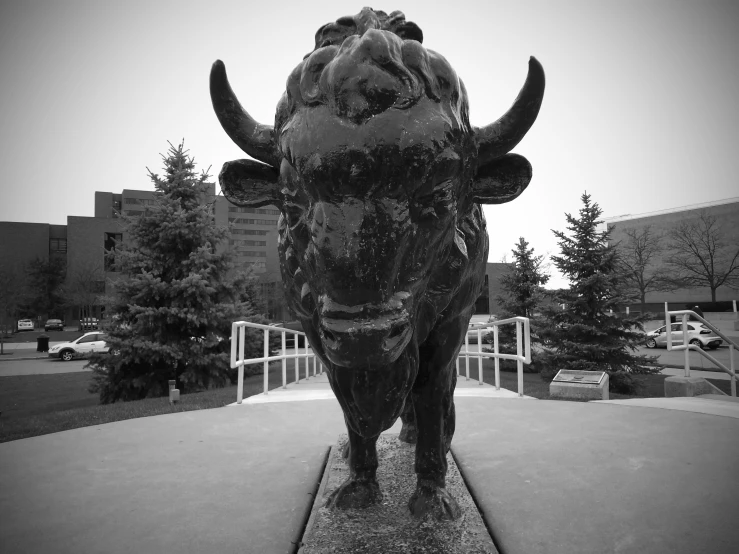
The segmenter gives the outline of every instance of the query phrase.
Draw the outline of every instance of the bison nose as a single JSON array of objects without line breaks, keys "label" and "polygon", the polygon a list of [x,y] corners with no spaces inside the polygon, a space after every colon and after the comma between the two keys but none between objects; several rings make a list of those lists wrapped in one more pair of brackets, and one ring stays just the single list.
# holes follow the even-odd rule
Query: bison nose
[{"label": "bison nose", "polygon": [[337,365],[348,368],[379,369],[395,361],[400,355],[412,336],[412,327],[407,317],[404,315],[399,317],[386,316],[367,320],[354,320],[322,318],[319,327],[319,333],[324,350],[330,361]]}]

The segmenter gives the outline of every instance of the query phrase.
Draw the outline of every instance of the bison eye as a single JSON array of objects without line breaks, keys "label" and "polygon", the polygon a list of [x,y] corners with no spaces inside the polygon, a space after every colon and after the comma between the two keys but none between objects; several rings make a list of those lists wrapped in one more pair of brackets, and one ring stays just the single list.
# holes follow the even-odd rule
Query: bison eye
[{"label": "bison eye", "polygon": [[[453,210],[454,206],[453,196],[451,186],[443,186],[437,188],[432,192],[417,199],[417,217],[422,222],[430,222],[435,221],[440,223],[449,216]],[[451,180],[444,184],[451,185]]]}]

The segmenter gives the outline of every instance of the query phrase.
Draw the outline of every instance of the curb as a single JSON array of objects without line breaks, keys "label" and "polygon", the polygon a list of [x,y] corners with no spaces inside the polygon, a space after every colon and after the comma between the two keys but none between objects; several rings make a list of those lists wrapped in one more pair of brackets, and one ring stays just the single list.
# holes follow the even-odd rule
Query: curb
[{"label": "curb", "polygon": [[[700,372],[722,372],[720,368],[695,368],[691,366],[690,369],[691,372],[695,371]],[[684,365],[668,364],[662,364],[658,363],[657,366],[661,368],[680,369],[684,369]]]},{"label": "curb", "polygon": [[17,361],[26,360],[49,359],[48,355],[43,355],[30,357],[28,356],[18,357],[4,358],[9,354],[4,354],[3,357],[0,357],[0,363],[4,362]]}]

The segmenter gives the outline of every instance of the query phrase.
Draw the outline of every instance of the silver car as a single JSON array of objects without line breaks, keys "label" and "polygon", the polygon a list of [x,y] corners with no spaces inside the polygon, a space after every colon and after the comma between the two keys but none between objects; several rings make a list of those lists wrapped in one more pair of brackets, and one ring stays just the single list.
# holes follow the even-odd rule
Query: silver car
[{"label": "silver car", "polygon": [[[688,343],[703,348],[717,349],[722,343],[722,339],[719,336],[715,335],[713,331],[705,325],[699,322],[688,322],[687,327]],[[647,334],[646,339],[646,346],[650,348],[663,347],[667,347],[667,333],[665,332],[666,326],[663,326]],[[671,338],[673,345],[679,345],[683,344],[682,323],[672,323],[670,332],[672,336]]]},{"label": "silver car", "polygon": [[106,335],[99,332],[87,333],[72,341],[55,345],[50,348],[49,353],[49,357],[54,358],[59,358],[63,361],[69,361],[75,358],[79,358],[88,356],[94,352],[108,352],[109,348],[105,341]]}]

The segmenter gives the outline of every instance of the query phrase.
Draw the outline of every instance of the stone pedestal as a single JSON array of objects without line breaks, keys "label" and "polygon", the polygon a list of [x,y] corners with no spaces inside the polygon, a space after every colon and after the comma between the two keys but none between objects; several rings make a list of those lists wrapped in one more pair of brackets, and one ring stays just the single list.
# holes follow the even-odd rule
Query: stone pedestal
[{"label": "stone pedestal", "polygon": [[688,377],[670,376],[665,379],[664,383],[665,397],[688,397],[697,396],[705,394],[717,394],[724,395],[725,393],[707,381],[702,377],[694,376]]},{"label": "stone pedestal", "polygon": [[422,519],[413,518],[406,504],[416,487],[415,462],[415,447],[402,442],[395,436],[384,434],[378,438],[377,451],[379,463],[377,475],[383,497],[382,503],[363,509],[348,508],[331,510],[325,506],[326,498],[348,477],[350,469],[342,454],[347,441],[346,435],[341,435],[337,445],[332,448],[298,554],[325,554],[359,552],[370,554],[442,553],[449,554],[499,554],[486,528],[479,511],[467,488],[451,453],[447,454],[448,471],[446,477],[446,489],[458,501],[463,516],[457,520],[439,522],[428,516]]},{"label": "stone pedestal", "polygon": [[[570,399],[575,400],[609,400],[609,376],[606,372],[601,373],[581,371],[561,370],[550,384],[550,396],[554,398]],[[576,379],[579,374],[586,378],[583,382],[578,382]]]}]

